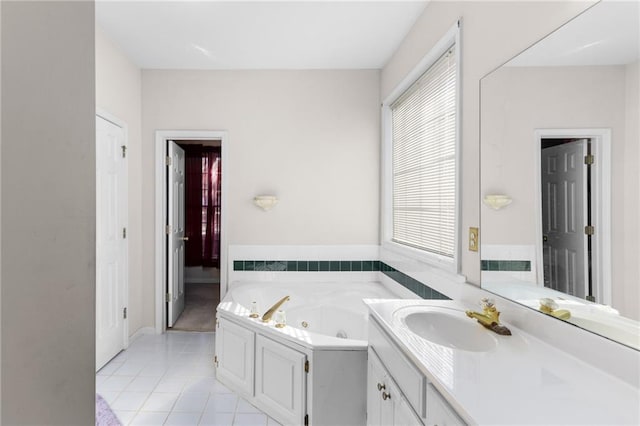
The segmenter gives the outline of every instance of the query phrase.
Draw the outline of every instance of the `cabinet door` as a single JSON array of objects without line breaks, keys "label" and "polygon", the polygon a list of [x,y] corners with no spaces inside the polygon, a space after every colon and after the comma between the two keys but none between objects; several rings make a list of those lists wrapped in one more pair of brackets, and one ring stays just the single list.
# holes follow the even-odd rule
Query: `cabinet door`
[{"label": "cabinet door", "polygon": [[381,426],[386,424],[383,421],[383,410],[388,404],[382,398],[382,391],[386,391],[386,382],[387,378],[383,367],[373,350],[369,347],[368,356],[367,389],[367,426]]},{"label": "cabinet door", "polygon": [[306,411],[306,373],[304,369],[306,358],[305,354],[289,348],[263,336],[257,335],[256,340],[256,378],[255,401],[257,406],[266,410],[278,421],[283,424],[303,424]]},{"label": "cabinet door", "polygon": [[218,319],[220,325],[216,333],[216,353],[218,364],[216,371],[216,375],[220,381],[232,389],[237,391],[244,395],[249,396],[253,395],[255,333],[254,333],[223,318]]},{"label": "cabinet door", "polygon": [[430,425],[444,426],[465,425],[465,424],[435,388],[430,383],[427,387],[427,424]]},{"label": "cabinet door", "polygon": [[422,422],[414,412],[407,401],[397,389],[393,386],[391,386],[391,399],[393,403],[393,426],[422,426]]}]

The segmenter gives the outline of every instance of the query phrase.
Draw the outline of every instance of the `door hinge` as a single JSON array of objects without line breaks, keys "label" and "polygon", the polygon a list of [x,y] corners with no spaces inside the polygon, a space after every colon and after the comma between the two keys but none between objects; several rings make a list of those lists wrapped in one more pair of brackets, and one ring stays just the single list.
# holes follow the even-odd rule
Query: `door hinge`
[{"label": "door hinge", "polygon": [[122,238],[125,239],[127,238],[127,228],[125,228],[127,227],[123,228],[122,234]]},{"label": "door hinge", "polygon": [[127,309],[125,306],[123,309],[123,319],[127,319]]},{"label": "door hinge", "polygon": [[214,355],[214,363],[217,368],[219,364],[218,361],[217,354],[215,357]]},{"label": "door hinge", "polygon": [[172,164],[172,158],[170,156],[166,156],[165,160],[165,164],[168,166],[171,166]]},{"label": "door hinge", "polygon": [[594,226],[588,225],[586,225],[584,231],[586,235],[594,235],[595,231],[595,230]]},{"label": "door hinge", "polygon": [[584,160],[585,165],[590,165],[594,164],[595,160],[595,158],[593,154],[587,154],[589,155],[585,155]]},{"label": "door hinge", "polygon": [[304,369],[306,373],[309,373],[310,368],[309,361],[307,360],[304,365]]},{"label": "door hinge", "polygon": [[122,145],[121,147],[122,151],[122,158],[126,158],[126,152],[127,148],[126,145]]},{"label": "door hinge", "polygon": [[171,293],[166,293],[166,294],[165,298],[166,302],[171,302]]},{"label": "door hinge", "polygon": [[166,234],[169,235],[171,234],[172,230],[172,229],[171,225],[166,225],[165,230]]},{"label": "door hinge", "polygon": [[309,424],[309,418],[308,414],[305,414],[304,421],[304,426],[308,426]]}]

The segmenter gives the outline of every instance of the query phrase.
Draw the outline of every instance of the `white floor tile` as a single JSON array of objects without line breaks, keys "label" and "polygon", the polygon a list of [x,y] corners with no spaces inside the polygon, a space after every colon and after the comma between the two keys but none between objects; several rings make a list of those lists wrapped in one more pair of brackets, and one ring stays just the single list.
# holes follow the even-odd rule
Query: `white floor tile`
[{"label": "white floor tile", "polygon": [[203,393],[182,393],[178,399],[172,411],[181,412],[202,412],[206,405],[209,398],[209,393]]},{"label": "white floor tile", "polygon": [[97,386],[98,392],[111,391],[123,391],[126,387],[134,378],[133,376],[111,376]]},{"label": "white floor tile", "polygon": [[120,362],[112,360],[101,368],[97,373],[97,375],[111,375],[115,371],[122,366],[123,362],[123,361]]},{"label": "white floor tile", "polygon": [[262,413],[262,411],[252,405],[247,401],[243,398],[239,398],[238,405],[236,411],[239,413]]},{"label": "white floor tile", "polygon": [[148,398],[140,410],[145,411],[166,411],[168,412],[172,410],[179,396],[179,392],[153,392]]},{"label": "white floor tile", "polygon": [[122,364],[119,368],[112,373],[112,375],[117,376],[135,376],[139,374],[145,366],[142,362],[131,361],[127,361]]},{"label": "white floor tile", "polygon": [[201,426],[228,426],[233,425],[234,413],[223,413],[209,412],[205,411],[202,416],[200,423]]},{"label": "white floor tile", "polygon": [[186,383],[183,392],[204,392],[208,393],[213,391],[217,381],[214,377],[194,377]]},{"label": "white floor tile", "polygon": [[237,413],[235,417],[233,425],[236,426],[267,426],[267,417],[265,414],[249,413]]},{"label": "white floor tile", "polygon": [[201,416],[201,412],[173,412],[169,414],[169,415],[164,425],[171,426],[191,426],[198,425]]},{"label": "white floor tile", "polygon": [[213,384],[213,388],[212,388],[211,392],[220,393],[232,393],[234,392],[221,383],[217,381],[216,380]]},{"label": "white floor tile", "polygon": [[138,376],[130,382],[125,389],[125,391],[145,391],[149,392],[153,391],[160,380],[160,377],[146,377]]},{"label": "white floor tile", "polygon": [[129,424],[136,414],[136,411],[122,411],[114,410],[114,412],[122,424],[124,426],[129,425]]},{"label": "white floor tile", "polygon": [[159,392],[181,392],[185,386],[189,379],[185,377],[178,377],[164,376],[157,385],[154,391]]},{"label": "white floor tile", "polygon": [[168,412],[139,412],[133,419],[130,424],[131,425],[140,426],[144,425],[149,426],[156,426],[163,425],[169,414]]},{"label": "white floor tile", "polygon": [[120,393],[120,394],[112,404],[110,404],[114,410],[134,411],[138,411],[143,405],[150,394],[150,392],[134,392],[124,391]]},{"label": "white floor tile", "polygon": [[211,394],[209,399],[205,408],[206,413],[214,412],[221,413],[234,413],[236,410],[238,398],[235,394]]},{"label": "white floor tile", "polygon": [[170,332],[162,335],[145,335],[140,337],[96,374],[96,389],[106,400],[124,425],[183,425],[218,425],[281,426],[216,380],[212,360],[214,349],[214,333],[203,333]]},{"label": "white floor tile", "polygon": [[280,423],[273,419],[269,417],[268,420],[267,425],[270,426],[283,426]]},{"label": "white floor tile", "polygon": [[101,392],[98,392],[109,405],[112,405],[116,398],[119,396],[120,392],[118,391],[105,391]]}]

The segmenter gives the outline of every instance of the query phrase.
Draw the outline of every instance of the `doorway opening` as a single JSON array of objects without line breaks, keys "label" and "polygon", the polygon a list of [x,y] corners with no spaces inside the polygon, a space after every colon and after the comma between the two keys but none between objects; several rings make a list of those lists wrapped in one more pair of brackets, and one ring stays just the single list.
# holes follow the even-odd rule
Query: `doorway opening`
[{"label": "doorway opening", "polygon": [[168,329],[186,331],[215,331],[215,310],[219,302],[226,274],[226,244],[224,220],[225,182],[224,175],[225,153],[225,132],[187,131],[164,131],[156,133],[156,242],[156,328],[159,333]]},{"label": "doorway opening", "polygon": [[539,269],[538,282],[549,288],[583,299],[603,304],[610,304],[611,298],[610,267],[610,129],[563,129],[559,130],[537,130],[536,136],[538,168],[536,166],[538,233],[538,264],[544,266]]},{"label": "doorway opening", "polygon": [[[170,164],[172,171],[177,166],[181,168],[183,178],[177,181],[173,178],[173,173],[167,173],[168,184],[167,217],[169,221],[168,239],[175,233],[170,233],[173,219],[183,252],[178,254],[184,259],[168,259],[169,270],[167,278],[169,299],[183,297],[179,304],[169,302],[167,314],[167,326],[173,330],[190,331],[215,331],[215,309],[220,300],[220,231],[221,209],[221,140],[180,140],[176,139],[168,143],[168,159],[172,151],[181,150],[178,158],[182,159],[183,164]],[[168,256],[175,252],[177,245],[172,241],[168,241]],[[172,190],[176,183],[184,186],[183,194]],[[181,275],[176,284],[170,275],[174,272]],[[181,289],[185,295],[176,294],[175,289]],[[179,270],[173,271],[177,262],[180,266]],[[181,200],[174,200],[175,197],[185,197]],[[182,211],[172,212],[177,207]]]}]

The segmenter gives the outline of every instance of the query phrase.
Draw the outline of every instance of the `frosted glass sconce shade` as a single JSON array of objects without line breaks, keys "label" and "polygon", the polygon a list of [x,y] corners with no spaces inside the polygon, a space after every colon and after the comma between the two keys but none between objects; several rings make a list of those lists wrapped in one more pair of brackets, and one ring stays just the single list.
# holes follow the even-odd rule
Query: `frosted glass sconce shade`
[{"label": "frosted glass sconce shade", "polygon": [[512,203],[512,199],[508,195],[494,194],[484,196],[483,201],[486,205],[495,210],[498,210],[503,208]]},{"label": "frosted glass sconce shade", "polygon": [[274,207],[278,202],[277,196],[272,195],[261,195],[254,197],[254,204],[259,207],[265,211],[267,211]]}]

